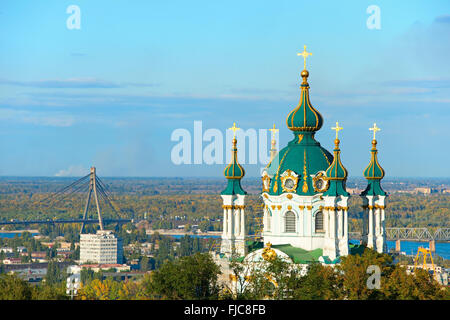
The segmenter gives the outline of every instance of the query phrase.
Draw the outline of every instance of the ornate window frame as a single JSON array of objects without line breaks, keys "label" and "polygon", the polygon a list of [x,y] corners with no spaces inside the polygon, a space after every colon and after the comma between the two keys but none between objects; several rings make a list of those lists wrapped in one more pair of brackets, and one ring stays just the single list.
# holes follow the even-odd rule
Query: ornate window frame
[{"label": "ornate window frame", "polygon": [[[325,171],[320,171],[313,175],[312,176],[314,192],[323,192],[327,191],[329,187],[329,182],[327,178],[326,180],[326,175]],[[323,187],[320,189],[319,190],[316,186],[316,181],[319,180],[319,179],[323,181]]]},{"label": "ornate window frame", "polygon": [[[294,172],[293,171],[288,169],[289,170],[284,171],[280,176],[282,187],[282,191],[285,192],[296,192],[297,187],[299,178],[299,175],[298,175]],[[287,179],[291,179],[294,181],[294,185],[292,188],[288,188],[285,184],[285,183]]]},{"label": "ornate window frame", "polygon": [[263,175],[262,176],[262,192],[269,192],[271,179],[267,172],[268,171],[264,171]]}]

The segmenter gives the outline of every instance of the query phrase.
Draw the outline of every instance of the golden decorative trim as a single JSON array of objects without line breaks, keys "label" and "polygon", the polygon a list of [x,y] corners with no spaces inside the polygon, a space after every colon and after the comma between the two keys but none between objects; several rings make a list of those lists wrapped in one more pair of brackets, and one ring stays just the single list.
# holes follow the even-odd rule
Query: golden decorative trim
[{"label": "golden decorative trim", "polygon": [[270,178],[267,174],[267,172],[263,172],[266,174],[262,177],[262,187],[263,185],[262,190],[264,192],[269,192],[270,187],[270,183],[271,179]]},{"label": "golden decorative trim", "polygon": [[381,205],[375,204],[375,206],[374,207],[378,209],[384,209],[387,207],[385,205]]},{"label": "golden decorative trim", "polygon": [[269,261],[270,261],[274,260],[277,256],[276,252],[271,248],[271,244],[269,241],[266,246],[263,250],[262,256],[264,260]]},{"label": "golden decorative trim", "polygon": [[306,207],[308,210],[312,210],[312,206],[308,206],[310,205],[306,206]]},{"label": "golden decorative trim", "polygon": [[280,210],[281,210],[282,206],[281,205],[277,205],[277,209]]},{"label": "golden decorative trim", "polygon": [[302,140],[304,136],[305,135],[300,134],[299,136],[298,134],[298,142],[299,144]]},{"label": "golden decorative trim", "polygon": [[[298,176],[294,171],[287,169],[289,170],[284,171],[282,175],[280,177],[282,185],[282,188],[283,192],[295,192],[298,182]],[[294,185],[292,188],[288,188],[285,184],[286,180],[289,180],[287,179],[292,179],[294,183]]]},{"label": "golden decorative trim", "polygon": [[276,206],[274,205],[271,206],[272,210],[275,210]]},{"label": "golden decorative trim", "polygon": [[303,210],[305,206],[301,205],[299,205],[299,209],[302,210]]},{"label": "golden decorative trim", "polygon": [[308,192],[307,177],[306,160],[306,150],[304,150],[304,160],[303,179],[304,180],[302,190],[303,193],[307,193]]},{"label": "golden decorative trim", "polygon": [[290,201],[293,197],[292,194],[287,194],[286,198],[287,197]]},{"label": "golden decorative trim", "polygon": [[243,205],[222,205],[222,208],[225,209],[243,209],[247,206]]},{"label": "golden decorative trim", "polygon": [[291,207],[293,206],[289,205],[287,206],[288,210],[291,210],[293,208]]},{"label": "golden decorative trim", "polygon": [[269,197],[265,192],[263,195],[267,200]]},{"label": "golden decorative trim", "polygon": [[[323,171],[319,171],[313,178],[313,187],[315,192],[324,192],[328,190],[329,186],[328,180],[326,179],[325,172]],[[319,180],[321,180],[323,181],[323,185],[322,189],[318,189],[316,186],[316,182]]]},{"label": "golden decorative trim", "polygon": [[279,166],[276,173],[274,180],[275,180],[273,190],[275,192],[277,192],[278,188],[277,184],[278,174],[279,176],[279,171],[281,167],[284,160],[284,159],[288,153],[289,153],[290,149],[288,149],[283,156],[279,164]]}]

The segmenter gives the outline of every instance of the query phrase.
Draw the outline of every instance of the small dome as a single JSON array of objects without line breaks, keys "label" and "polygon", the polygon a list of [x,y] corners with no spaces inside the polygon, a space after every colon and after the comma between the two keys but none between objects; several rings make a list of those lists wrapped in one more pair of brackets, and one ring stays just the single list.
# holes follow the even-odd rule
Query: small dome
[{"label": "small dome", "polygon": [[330,185],[328,189],[324,194],[326,196],[349,196],[349,194],[346,190],[345,185],[346,178],[347,180],[348,173],[346,169],[343,165],[340,158],[340,151],[339,146],[340,140],[335,138],[334,158],[332,163],[326,171],[326,179],[329,181]]},{"label": "small dome", "polygon": [[386,196],[386,192],[381,188],[380,180],[384,177],[385,173],[383,168],[380,165],[377,158],[377,154],[378,152],[376,148],[377,142],[376,139],[372,140],[371,159],[369,164],[366,168],[363,173],[365,177],[368,181],[368,184],[365,190],[360,195],[367,196],[365,195],[378,196],[376,195]]},{"label": "small dome", "polygon": [[240,179],[244,177],[245,171],[243,167],[238,163],[237,154],[237,146],[236,148],[237,140],[233,138],[232,154],[232,158],[230,163],[224,170],[224,175],[228,181],[227,187],[222,191],[221,195],[233,195],[238,194],[243,195],[247,193],[241,188]]},{"label": "small dome", "polygon": [[288,128],[293,131],[319,131],[323,124],[323,118],[319,112],[311,105],[309,95],[309,85],[307,81],[307,77],[309,76],[309,72],[307,70],[303,70],[301,74],[303,81],[300,87],[301,89],[301,97],[299,102],[296,108],[289,113],[286,120]]},{"label": "small dome", "polygon": [[383,169],[380,165],[377,158],[377,152],[378,152],[376,148],[377,142],[376,140],[372,140],[371,159],[369,164],[366,168],[363,173],[366,179],[377,179],[381,180],[384,177],[385,173]]},{"label": "small dome", "polygon": [[335,139],[334,160],[330,166],[326,171],[326,176],[328,180],[343,180],[347,178],[348,173],[344,166],[343,166],[340,158],[339,139]]},{"label": "small dome", "polygon": [[237,154],[237,150],[236,145],[237,141],[234,137],[233,141],[232,154],[232,158],[230,163],[224,170],[224,176],[228,179],[240,179],[245,176],[245,171],[242,166],[238,163]]}]

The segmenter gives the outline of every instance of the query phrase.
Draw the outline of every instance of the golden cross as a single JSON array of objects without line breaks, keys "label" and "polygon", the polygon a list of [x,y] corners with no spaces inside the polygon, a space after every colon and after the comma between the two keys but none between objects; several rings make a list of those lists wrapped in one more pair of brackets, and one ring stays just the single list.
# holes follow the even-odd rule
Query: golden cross
[{"label": "golden cross", "polygon": [[233,124],[233,127],[227,129],[234,131],[233,132],[233,138],[235,138],[236,132],[238,130],[240,130],[240,128],[236,127],[235,121]]},{"label": "golden cross", "polygon": [[338,139],[338,132],[344,128],[340,127],[339,126],[337,121],[336,123],[336,127],[332,127],[331,129],[336,131],[336,139]]},{"label": "golden cross", "polygon": [[304,60],[304,68],[306,71],[306,57],[307,59],[308,55],[312,55],[312,53],[306,51],[306,45],[304,45],[304,51],[301,53],[297,53],[298,56],[303,56]]},{"label": "golden cross", "polygon": [[277,132],[280,130],[275,128],[275,124],[273,124],[273,128],[268,130],[272,132],[272,138],[273,140],[276,133]]},{"label": "golden cross", "polygon": [[375,125],[371,128],[368,129],[371,131],[373,131],[373,140],[376,140],[375,135],[376,137],[376,132],[382,130],[376,126],[376,123],[373,124]]}]

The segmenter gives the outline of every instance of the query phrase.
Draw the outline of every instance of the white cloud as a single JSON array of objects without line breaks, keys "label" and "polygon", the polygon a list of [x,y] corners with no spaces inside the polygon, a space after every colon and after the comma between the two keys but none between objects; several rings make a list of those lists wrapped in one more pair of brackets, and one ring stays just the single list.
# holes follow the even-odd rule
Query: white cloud
[{"label": "white cloud", "polygon": [[54,176],[61,177],[73,177],[84,176],[89,173],[89,169],[84,167],[80,165],[72,165],[67,169],[63,169],[54,174],[56,175]]}]

